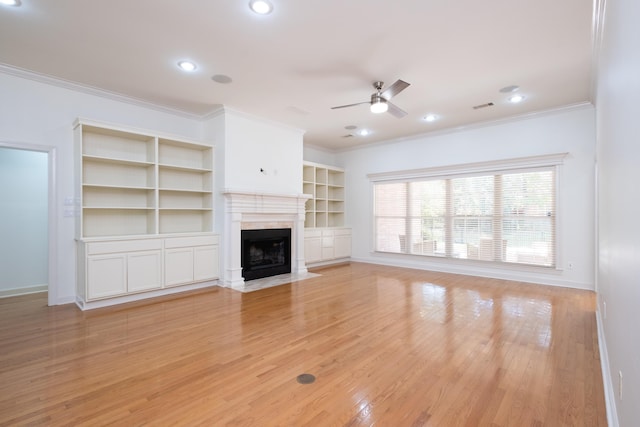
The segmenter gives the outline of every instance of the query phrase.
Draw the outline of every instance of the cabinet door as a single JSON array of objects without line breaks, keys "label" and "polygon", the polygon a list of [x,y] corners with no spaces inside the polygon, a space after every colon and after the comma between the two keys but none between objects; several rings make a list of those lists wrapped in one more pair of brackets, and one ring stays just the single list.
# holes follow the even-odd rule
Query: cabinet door
[{"label": "cabinet door", "polygon": [[150,251],[129,253],[127,256],[127,288],[128,292],[135,292],[162,288],[161,275],[161,251],[157,251]]},{"label": "cabinet door", "polygon": [[334,234],[332,230],[322,230],[322,245],[321,254],[322,260],[330,260],[335,257],[334,252]]},{"label": "cabinet door", "polygon": [[194,247],[194,280],[196,281],[211,280],[219,277],[218,266],[219,261],[218,258],[218,246],[210,246]]},{"label": "cabinet door", "polygon": [[193,265],[193,248],[177,248],[173,249],[165,249],[165,286],[173,286],[193,282],[194,272]]},{"label": "cabinet door", "polygon": [[334,238],[334,254],[335,258],[343,258],[351,256],[351,235],[336,235]]},{"label": "cabinet door", "polygon": [[87,299],[89,300],[122,295],[127,292],[126,277],[126,254],[119,254],[97,255],[87,257]]},{"label": "cabinet door", "polygon": [[304,239],[305,249],[305,262],[310,263],[320,261],[322,258],[322,238],[318,237],[308,237]]}]

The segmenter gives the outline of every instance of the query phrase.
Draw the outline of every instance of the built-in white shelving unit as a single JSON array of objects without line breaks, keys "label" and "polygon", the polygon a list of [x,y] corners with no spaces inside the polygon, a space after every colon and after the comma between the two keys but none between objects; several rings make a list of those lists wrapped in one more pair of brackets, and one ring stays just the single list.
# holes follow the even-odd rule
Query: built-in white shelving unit
[{"label": "built-in white shelving unit", "polygon": [[171,139],[78,122],[76,129],[76,137],[80,158],[81,180],[80,184],[81,208],[79,238],[109,236],[149,235],[192,232],[211,232],[213,223],[212,187],[213,177],[213,148],[209,145],[191,141]]},{"label": "built-in white shelving unit", "polygon": [[160,138],[158,142],[159,216],[159,233],[211,231],[212,227],[212,172],[213,163],[212,151],[210,147]]},{"label": "built-in white shelving unit", "polygon": [[81,304],[94,300],[117,297],[184,284],[215,279],[218,274],[218,238],[213,233],[213,146],[202,142],[170,137],[79,119],[74,125],[76,148],[77,193],[80,203],[76,231],[79,246],[78,296]]},{"label": "built-in white shelving unit", "polygon": [[321,264],[345,261],[351,254],[351,229],[345,227],[345,174],[344,169],[311,162],[303,162],[303,193],[313,196],[305,203],[305,259],[307,264]]},{"label": "built-in white shelving unit", "polygon": [[77,132],[81,166],[81,188],[79,192],[81,203],[81,222],[79,231],[80,237],[89,236],[154,234],[156,227],[155,218],[155,146],[156,142],[154,137],[105,128],[78,125]]},{"label": "built-in white shelving unit", "polygon": [[342,169],[310,162],[304,162],[303,167],[303,193],[313,196],[306,202],[306,207],[305,228],[344,227],[344,199],[345,195],[344,190],[344,170]]}]

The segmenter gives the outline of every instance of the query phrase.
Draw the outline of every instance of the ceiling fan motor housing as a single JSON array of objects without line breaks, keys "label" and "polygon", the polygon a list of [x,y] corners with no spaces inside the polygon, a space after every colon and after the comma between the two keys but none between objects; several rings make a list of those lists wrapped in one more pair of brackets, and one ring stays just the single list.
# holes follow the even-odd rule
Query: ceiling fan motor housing
[{"label": "ceiling fan motor housing", "polygon": [[387,103],[387,100],[380,95],[378,94],[372,94],[371,97],[371,104],[382,103]]}]

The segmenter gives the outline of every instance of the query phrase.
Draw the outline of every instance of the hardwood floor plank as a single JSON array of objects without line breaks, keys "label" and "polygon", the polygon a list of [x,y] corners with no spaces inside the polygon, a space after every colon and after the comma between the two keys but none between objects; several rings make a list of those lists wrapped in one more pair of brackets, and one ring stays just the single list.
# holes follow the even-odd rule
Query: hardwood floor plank
[{"label": "hardwood floor plank", "polygon": [[[129,425],[302,426],[606,426],[606,417],[595,321],[595,294],[591,292],[492,279],[355,263],[315,269],[322,276],[245,294],[219,287],[86,312],[71,306],[46,307],[46,293],[0,299],[0,426],[29,425]],[[317,376],[312,384],[299,384],[295,378],[305,372]]]}]

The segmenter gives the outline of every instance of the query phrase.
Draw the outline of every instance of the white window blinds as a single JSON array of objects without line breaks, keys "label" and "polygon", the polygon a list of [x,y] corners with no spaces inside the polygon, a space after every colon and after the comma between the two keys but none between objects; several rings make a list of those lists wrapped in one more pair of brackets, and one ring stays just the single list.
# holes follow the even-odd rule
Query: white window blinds
[{"label": "white window blinds", "polygon": [[414,177],[404,180],[374,182],[374,217],[375,251],[535,265],[555,267],[555,226],[556,222],[555,195],[555,166],[526,169],[441,176]]}]

